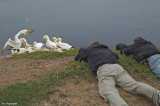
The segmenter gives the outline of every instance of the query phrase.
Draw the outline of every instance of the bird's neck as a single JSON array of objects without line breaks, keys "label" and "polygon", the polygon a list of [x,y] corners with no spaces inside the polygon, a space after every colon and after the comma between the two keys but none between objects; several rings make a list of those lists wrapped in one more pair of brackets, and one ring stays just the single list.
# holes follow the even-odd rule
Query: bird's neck
[{"label": "bird's neck", "polygon": [[56,42],[59,43],[63,43],[60,41]]},{"label": "bird's neck", "polygon": [[48,38],[47,37],[47,42],[51,42],[52,41]]},{"label": "bird's neck", "polygon": [[19,41],[20,39],[17,37],[21,34],[17,33],[14,38],[15,41]]}]

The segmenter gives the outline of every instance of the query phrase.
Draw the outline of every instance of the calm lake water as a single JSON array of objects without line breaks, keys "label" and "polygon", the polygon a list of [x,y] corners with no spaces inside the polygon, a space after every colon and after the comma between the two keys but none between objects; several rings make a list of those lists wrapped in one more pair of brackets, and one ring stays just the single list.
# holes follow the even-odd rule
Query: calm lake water
[{"label": "calm lake water", "polygon": [[[122,43],[131,44],[133,39],[138,36],[141,36],[148,40],[152,41],[155,44],[160,46],[160,0],[1,0],[0,3],[0,49],[1,51],[5,43],[10,37],[13,39],[15,34],[22,29],[31,29],[36,30],[28,36],[19,36],[26,38],[29,44],[31,44],[35,41],[44,42],[43,38],[42,38],[45,33],[51,37],[55,36],[60,37],[64,40],[63,41],[68,43],[76,47],[86,47],[92,42],[97,40],[107,45],[112,48],[118,43]],[[10,53],[6,50],[5,55]]]}]

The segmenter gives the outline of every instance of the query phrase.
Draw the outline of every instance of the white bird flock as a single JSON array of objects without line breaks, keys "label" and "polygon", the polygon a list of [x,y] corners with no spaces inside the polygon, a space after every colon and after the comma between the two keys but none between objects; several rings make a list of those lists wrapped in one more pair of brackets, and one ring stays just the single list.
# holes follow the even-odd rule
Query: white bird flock
[{"label": "white bird flock", "polygon": [[[29,53],[37,51],[48,51],[63,52],[71,49],[73,47],[67,43],[62,42],[62,38],[53,37],[52,40],[52,42],[50,39],[48,35],[44,35],[43,38],[46,42],[46,44],[44,44],[40,42],[33,42],[33,45],[28,44],[26,39],[24,38],[19,38],[21,39],[17,38],[21,35],[28,35],[32,33],[33,31],[34,30],[25,29],[21,30],[15,35],[14,40],[11,40],[11,38],[8,39],[3,48],[1,52],[1,54],[2,56],[5,51],[8,45],[11,46],[11,49],[7,49],[10,50],[11,54],[18,54],[25,53]],[[22,43],[26,46],[22,48],[22,46],[21,48]],[[45,45],[46,47],[43,46]]]}]

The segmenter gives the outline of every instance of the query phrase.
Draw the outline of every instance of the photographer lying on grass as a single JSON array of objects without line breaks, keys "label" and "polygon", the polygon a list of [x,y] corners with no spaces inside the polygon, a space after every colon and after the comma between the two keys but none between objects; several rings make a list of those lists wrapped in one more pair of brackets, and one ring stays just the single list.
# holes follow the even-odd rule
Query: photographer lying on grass
[{"label": "photographer lying on grass", "polygon": [[141,94],[148,97],[148,98],[152,99],[155,105],[158,106],[160,105],[160,91],[146,84],[139,82],[135,81],[119,64],[118,61],[119,58],[117,54],[111,51],[108,47],[108,46],[101,44],[98,43],[100,42],[94,42],[87,48],[82,48],[79,50],[79,54],[75,57],[75,61],[83,61],[88,62],[93,73],[95,73],[97,76],[98,80],[99,94],[110,103],[111,106],[128,106],[127,104],[120,96],[117,89],[116,90],[116,85],[120,86],[120,87],[129,92],[136,94]]},{"label": "photographer lying on grass", "polygon": [[134,40],[134,44],[130,45],[129,46],[121,43],[117,44],[116,47],[117,50],[120,50],[120,52],[125,54],[128,55],[133,55],[133,56],[138,62],[143,61],[145,61],[149,66],[153,73],[157,75],[159,78],[160,76],[160,51],[156,48],[154,44],[149,41],[146,40],[141,37],[136,37]]}]

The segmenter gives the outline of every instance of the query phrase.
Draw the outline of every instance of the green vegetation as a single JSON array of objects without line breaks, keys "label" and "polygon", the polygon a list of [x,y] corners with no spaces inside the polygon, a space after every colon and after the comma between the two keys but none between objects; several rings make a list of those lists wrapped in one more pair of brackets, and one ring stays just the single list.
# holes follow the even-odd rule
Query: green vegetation
[{"label": "green vegetation", "polygon": [[[54,93],[57,90],[53,87],[58,86],[63,86],[66,82],[66,78],[70,77],[75,78],[75,84],[81,83],[80,82],[82,78],[91,81],[95,81],[96,79],[95,75],[93,75],[88,64],[84,62],[81,62],[81,63],[73,61],[68,66],[58,73],[54,73],[54,71],[52,70],[48,70],[48,75],[44,78],[40,80],[32,82],[22,83],[18,83],[13,85],[9,85],[9,86],[2,89],[0,89],[0,103],[17,103],[18,106],[32,105],[33,104],[39,102],[44,99],[46,99],[48,100],[50,95]],[[134,75],[138,75],[139,78],[144,79],[148,78],[151,79],[157,80],[157,78],[146,65],[145,63],[139,63],[132,57],[124,55],[122,54],[121,56],[120,52],[114,49],[111,49],[115,52],[118,53],[119,57],[119,61],[123,68],[128,71],[131,76],[134,77]],[[62,53],[52,52],[45,52],[47,51],[30,53],[27,54],[13,55],[12,59],[21,58],[41,59],[44,58],[62,57],[67,56],[74,56],[78,53],[78,49],[74,49],[74,50],[67,51]],[[55,99],[55,100],[52,101],[54,105],[55,104],[59,101]]]},{"label": "green vegetation", "polygon": [[46,81],[42,80],[41,81],[37,81],[33,83],[19,83],[12,85],[9,86],[5,88],[0,90],[0,102],[3,103],[17,103],[18,106],[23,106],[31,104],[32,101],[38,101],[43,99],[47,99],[49,97],[48,94],[50,92],[48,87],[47,86],[44,82]]},{"label": "green vegetation", "polygon": [[47,51],[38,51],[30,53],[22,54],[16,54],[11,57],[13,59],[22,58],[37,59],[50,58],[59,57],[70,56],[74,56],[78,53],[78,49],[71,49],[71,50],[60,53],[61,52]]}]

